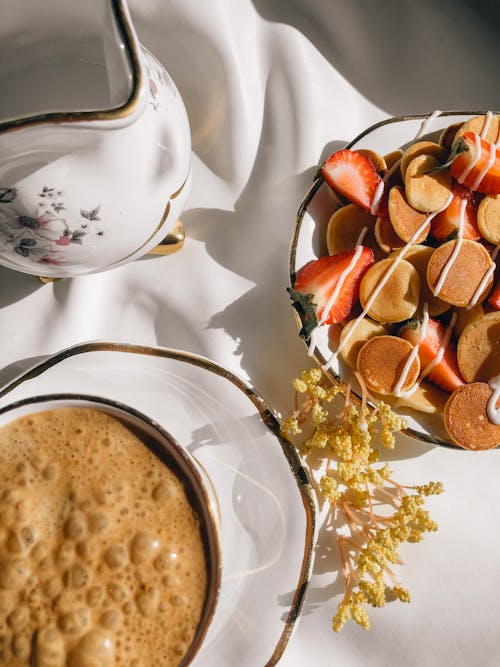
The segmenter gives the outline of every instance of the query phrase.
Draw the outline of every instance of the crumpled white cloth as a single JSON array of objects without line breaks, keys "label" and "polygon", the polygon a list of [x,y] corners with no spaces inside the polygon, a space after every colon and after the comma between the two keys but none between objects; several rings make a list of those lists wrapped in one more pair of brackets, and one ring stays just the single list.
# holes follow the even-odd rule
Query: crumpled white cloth
[{"label": "crumpled white cloth", "polygon": [[[287,412],[291,405],[290,379],[310,362],[300,341],[285,289],[288,281],[288,251],[297,208],[319,161],[371,124],[387,116],[430,112],[436,109],[498,109],[499,20],[494,4],[484,1],[337,0],[135,0],[129,4],[141,41],[164,63],[185,100],[192,131],[194,169],[192,190],[183,219],[188,237],[184,248],[174,256],[142,260],[106,273],[43,285],[34,278],[0,268],[0,380],[7,380],[34,358],[88,339],[109,339],[166,345],[205,355],[249,378],[275,411]],[[281,665],[407,666],[499,665],[500,571],[498,567],[499,453],[474,454],[431,448],[400,437],[393,464],[398,479],[414,483],[440,478],[447,492],[428,503],[441,529],[421,544],[404,547],[401,579],[414,593],[411,605],[394,603],[371,614],[373,629],[369,634],[350,624],[337,636],[329,628],[343,584],[330,569],[333,540],[324,529],[320,534],[314,574],[299,623]]]}]

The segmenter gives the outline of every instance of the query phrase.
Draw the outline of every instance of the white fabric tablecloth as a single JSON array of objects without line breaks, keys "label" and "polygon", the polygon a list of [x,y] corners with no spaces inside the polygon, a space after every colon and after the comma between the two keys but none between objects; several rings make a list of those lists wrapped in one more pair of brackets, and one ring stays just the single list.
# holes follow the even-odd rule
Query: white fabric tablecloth
[{"label": "white fabric tablecloth", "polygon": [[[183,219],[188,239],[183,250],[172,256],[142,260],[107,273],[42,285],[37,279],[0,268],[0,380],[7,380],[37,357],[85,340],[108,339],[165,345],[204,355],[248,378],[276,411],[286,413],[291,407],[290,379],[310,362],[298,335],[287,292],[289,246],[296,210],[319,160],[373,123],[388,116],[451,109],[500,109],[497,66],[500,61],[499,25],[494,3],[468,1],[396,0],[136,0],[130,5],[141,41],[165,64],[185,100],[192,130],[194,170],[192,190]],[[500,585],[498,516],[500,511],[499,452],[472,454],[428,447],[401,437],[393,457],[397,479],[411,483],[442,479],[447,492],[429,503],[441,530],[405,550],[401,578],[414,594],[411,605],[396,603],[370,614],[373,627],[369,634],[351,623],[337,636],[329,628],[341,588],[329,568],[328,551],[331,545],[320,532],[315,569],[299,624],[280,664],[289,667],[303,665],[381,666],[420,665],[500,665]]]}]

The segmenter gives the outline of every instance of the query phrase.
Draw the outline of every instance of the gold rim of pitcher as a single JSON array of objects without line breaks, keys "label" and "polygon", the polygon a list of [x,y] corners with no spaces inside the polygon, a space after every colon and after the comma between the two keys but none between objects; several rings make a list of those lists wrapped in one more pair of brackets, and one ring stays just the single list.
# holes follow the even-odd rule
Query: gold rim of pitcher
[{"label": "gold rim of pitcher", "polygon": [[142,74],[139,54],[136,47],[136,41],[126,8],[126,0],[110,0],[119,33],[124,44],[127,55],[132,76],[132,90],[126,102],[119,106],[110,109],[86,111],[66,112],[46,112],[7,120],[0,123],[0,133],[17,130],[29,126],[51,123],[67,123],[100,120],[109,120],[122,118],[131,114],[135,109],[138,103],[142,81]]}]

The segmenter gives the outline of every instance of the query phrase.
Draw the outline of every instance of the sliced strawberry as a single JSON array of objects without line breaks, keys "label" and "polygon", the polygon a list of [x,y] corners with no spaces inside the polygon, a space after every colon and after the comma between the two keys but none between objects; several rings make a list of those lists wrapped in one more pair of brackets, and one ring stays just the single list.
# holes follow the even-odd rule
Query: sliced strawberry
[{"label": "sliced strawberry", "polygon": [[500,155],[495,145],[479,137],[475,132],[465,132],[459,139],[451,155],[449,163],[452,176],[460,183],[472,190],[491,195],[500,194]]},{"label": "sliced strawberry", "polygon": [[[319,324],[331,324],[343,321],[350,313],[359,296],[359,287],[362,277],[366,271],[374,262],[374,256],[372,250],[364,246],[352,267],[351,263],[355,257],[356,249],[344,251],[331,256],[324,256],[305,265],[297,274],[294,289],[288,288],[294,306],[301,316],[303,324],[301,335],[307,338],[310,334],[313,328]],[[329,303],[331,296],[337,295],[333,302]]]},{"label": "sliced strawberry", "polygon": [[466,202],[463,235],[464,239],[475,240],[482,238],[477,225],[477,206],[472,192],[468,189],[458,183],[454,183],[453,188],[453,199],[447,208],[432,219],[431,224],[431,234],[434,239],[441,241],[445,241],[457,233],[460,223],[461,203],[465,198]]},{"label": "sliced strawberry", "polygon": [[[465,384],[458,366],[456,349],[454,344],[449,340],[441,361],[430,371],[426,377],[444,390],[450,393],[460,386]],[[441,323],[429,317],[428,325],[424,337],[419,346],[419,356],[422,372],[435,359],[439,352],[446,330]],[[421,333],[422,322],[418,320],[410,320],[400,331],[400,336],[414,345],[418,344]]]},{"label": "sliced strawberry", "polygon": [[332,154],[321,168],[321,174],[332,189],[355,204],[374,215],[381,216],[387,215],[387,193],[381,190],[382,179],[371,160],[365,155],[348,149],[343,149]]},{"label": "sliced strawberry", "polygon": [[495,310],[500,310],[500,277],[499,277],[494,288],[493,289],[488,298],[488,304]]}]

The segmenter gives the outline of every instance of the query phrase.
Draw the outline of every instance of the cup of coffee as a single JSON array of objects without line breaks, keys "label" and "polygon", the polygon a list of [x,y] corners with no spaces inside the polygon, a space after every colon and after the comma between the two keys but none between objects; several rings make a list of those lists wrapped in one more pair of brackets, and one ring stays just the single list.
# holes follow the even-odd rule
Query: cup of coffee
[{"label": "cup of coffee", "polygon": [[139,667],[188,665],[198,652],[214,614],[220,585],[221,565],[216,496],[204,472],[168,432],[146,416],[120,403],[98,397],[55,394],[24,399],[0,409],[0,623],[4,628],[0,638],[0,664],[38,665],[42,667]]}]

